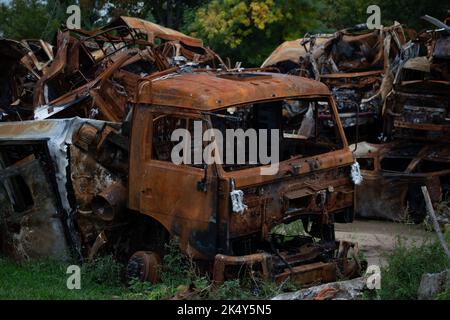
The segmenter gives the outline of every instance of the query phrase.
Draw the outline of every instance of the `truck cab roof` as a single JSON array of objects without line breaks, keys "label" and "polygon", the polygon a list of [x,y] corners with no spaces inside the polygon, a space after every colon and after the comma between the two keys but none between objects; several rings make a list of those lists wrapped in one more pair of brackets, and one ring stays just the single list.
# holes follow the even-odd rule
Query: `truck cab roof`
[{"label": "truck cab roof", "polygon": [[151,98],[152,104],[157,105],[177,107],[201,111],[212,111],[238,105],[243,105],[251,103],[301,97],[330,96],[330,92],[326,85],[317,81],[305,78],[280,74],[259,72],[229,72],[225,73],[209,72],[195,72],[184,74],[175,74],[171,76],[152,80]]}]

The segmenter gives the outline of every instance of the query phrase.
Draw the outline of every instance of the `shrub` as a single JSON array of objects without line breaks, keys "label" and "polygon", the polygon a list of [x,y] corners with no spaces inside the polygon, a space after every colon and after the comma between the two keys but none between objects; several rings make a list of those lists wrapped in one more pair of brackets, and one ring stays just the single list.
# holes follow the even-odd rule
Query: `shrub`
[{"label": "shrub", "polygon": [[[398,240],[393,252],[387,258],[388,266],[381,269],[381,288],[379,291],[379,297],[382,299],[417,299],[417,293],[423,273],[431,273],[440,272],[450,267],[450,265],[442,248],[437,240],[429,241],[422,244],[407,248],[404,242]],[[450,237],[447,234],[447,243]]]},{"label": "shrub", "polygon": [[115,260],[112,255],[96,257],[93,261],[83,264],[81,271],[83,276],[90,281],[100,284],[108,286],[120,286],[122,277],[121,277],[124,267]]}]

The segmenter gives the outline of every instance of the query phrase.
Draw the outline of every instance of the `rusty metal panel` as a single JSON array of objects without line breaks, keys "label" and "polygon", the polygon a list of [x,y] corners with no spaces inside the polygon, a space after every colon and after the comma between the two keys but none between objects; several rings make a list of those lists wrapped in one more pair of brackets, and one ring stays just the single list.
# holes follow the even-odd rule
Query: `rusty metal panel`
[{"label": "rusty metal panel", "polygon": [[364,180],[360,186],[356,186],[355,213],[361,217],[382,218],[397,221],[413,220],[417,222],[422,221],[426,214],[423,199],[420,192],[420,186],[425,185],[430,191],[430,195],[435,206],[441,201],[443,196],[448,192],[448,181],[450,177],[450,166],[449,147],[444,144],[432,144],[417,142],[396,141],[391,143],[376,145],[360,143],[356,151],[356,158],[361,164],[361,170]]},{"label": "rusty metal panel", "polygon": [[201,39],[194,38],[186,35],[178,31],[141,19],[133,17],[121,16],[104,27],[106,29],[117,26],[123,24],[127,25],[131,29],[139,29],[143,33],[147,34],[149,41],[153,41],[154,38],[158,38],[171,41],[172,40],[177,40],[182,41],[191,46],[202,47],[203,43]]},{"label": "rusty metal panel", "polygon": [[152,93],[153,103],[157,105],[161,105],[208,111],[229,107],[235,105],[279,99],[310,96],[310,97],[323,96],[329,96],[329,90],[323,85],[317,82],[307,79],[300,79],[296,77],[274,74],[256,73],[224,74],[224,75],[205,72],[186,74],[182,76],[175,75],[170,79],[153,80]]}]

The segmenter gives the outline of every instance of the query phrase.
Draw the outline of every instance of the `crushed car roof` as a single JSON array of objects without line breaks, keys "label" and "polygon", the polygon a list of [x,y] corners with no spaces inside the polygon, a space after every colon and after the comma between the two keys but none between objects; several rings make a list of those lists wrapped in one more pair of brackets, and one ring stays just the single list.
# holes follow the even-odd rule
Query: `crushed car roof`
[{"label": "crushed car roof", "polygon": [[277,74],[259,72],[253,73],[246,72],[240,73],[223,73],[200,72],[196,73],[183,74],[161,79],[154,79],[152,85],[152,104],[157,105],[172,106],[205,111],[209,111],[244,104],[270,100],[306,96],[329,96],[330,92],[326,85],[316,81],[300,77]]},{"label": "crushed car roof", "polygon": [[137,29],[143,33],[147,34],[150,42],[154,42],[154,38],[158,38],[169,41],[178,40],[183,42],[188,45],[198,47],[203,47],[203,40],[188,36],[178,31],[138,18],[125,16],[121,16],[111,22],[107,25],[102,28],[106,29],[120,25],[126,24],[129,28],[133,29]]}]

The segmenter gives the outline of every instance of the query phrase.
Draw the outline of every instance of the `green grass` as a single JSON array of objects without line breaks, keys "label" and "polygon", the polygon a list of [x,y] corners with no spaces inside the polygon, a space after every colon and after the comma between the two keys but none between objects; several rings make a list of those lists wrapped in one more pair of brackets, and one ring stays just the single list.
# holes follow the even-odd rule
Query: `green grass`
[{"label": "green grass", "polygon": [[[66,274],[67,267],[72,263],[65,263],[54,261],[37,261],[17,263],[5,258],[0,258],[0,299],[59,299],[63,300],[70,299],[95,299],[99,300],[121,298],[127,290],[125,286],[121,285],[118,277],[114,279],[118,274],[116,273],[118,269],[112,265],[109,256],[89,265],[84,265],[81,269],[81,290],[69,290],[66,285],[66,281],[70,274]],[[113,276],[113,278],[108,278],[108,276]]]},{"label": "green grass", "polygon": [[[388,255],[387,260],[388,266],[381,269],[381,289],[377,292],[380,299],[417,299],[417,292],[420,284],[421,278],[424,273],[431,273],[440,272],[450,267],[450,264],[442,248],[437,240],[431,240],[422,244],[408,247],[399,239],[392,253]],[[448,290],[435,298],[442,299],[449,296]],[[446,234],[447,244],[450,244],[450,235]]]},{"label": "green grass", "polygon": [[439,300],[450,300],[450,288],[449,286],[446,290],[436,295],[436,299]]},{"label": "green grass", "polygon": [[191,260],[180,252],[177,242],[173,240],[167,247],[167,252],[160,273],[160,282],[156,284],[144,283],[137,280],[132,280],[127,285],[123,276],[123,267],[114,261],[111,256],[106,256],[81,266],[81,290],[69,290],[66,285],[67,280],[70,274],[66,274],[67,267],[74,263],[46,260],[36,261],[36,260],[19,263],[0,257],[0,299],[57,299],[61,300],[84,299],[104,300],[117,299],[129,299],[150,300],[169,299],[190,287],[195,289],[194,299],[258,299],[269,298],[287,289],[294,290],[290,283],[279,285],[250,276],[244,277],[240,280],[228,280],[221,286],[214,286],[206,274],[202,274]]},{"label": "green grass", "polygon": [[[97,259],[91,263],[84,264],[81,268],[81,290],[69,290],[66,285],[67,278],[71,275],[66,274],[67,267],[72,264],[47,260],[18,263],[5,258],[0,258],[0,299],[61,299],[65,300],[80,299],[108,300],[115,299],[169,299],[190,287],[195,289],[194,299],[230,299],[234,300],[257,299],[265,299],[286,291],[293,291],[297,289],[293,284],[288,282],[281,285],[268,281],[264,281],[250,274],[238,279],[226,281],[222,286],[214,286],[206,274],[202,274],[196,267],[194,263],[179,251],[177,243],[173,241],[167,247],[168,254],[164,258],[164,263],[160,272],[161,278],[160,282],[156,284],[144,283],[132,280],[127,286],[123,278],[123,267],[114,261],[110,255]],[[366,299],[416,299],[421,278],[423,273],[438,272],[450,267],[449,263],[439,243],[435,240],[411,247],[407,246],[399,239],[393,251],[387,258],[388,266],[382,269],[381,289],[371,293]],[[449,289],[437,295],[436,299],[450,299]],[[450,244],[450,237],[447,233],[447,240]]]}]

